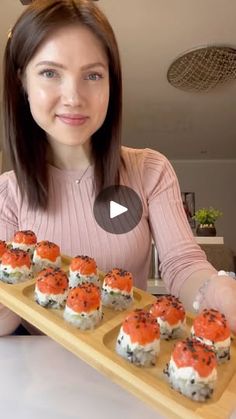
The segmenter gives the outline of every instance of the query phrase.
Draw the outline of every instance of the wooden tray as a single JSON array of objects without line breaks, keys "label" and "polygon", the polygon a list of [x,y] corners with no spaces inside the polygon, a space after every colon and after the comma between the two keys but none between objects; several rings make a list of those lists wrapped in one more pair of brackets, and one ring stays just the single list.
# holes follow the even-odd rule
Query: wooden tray
[{"label": "wooden tray", "polygon": [[[205,403],[193,402],[170,388],[163,373],[163,369],[169,360],[174,341],[161,341],[161,352],[156,366],[149,368],[136,367],[117,355],[114,350],[116,338],[121,324],[128,311],[118,312],[103,308],[104,317],[100,325],[91,331],[82,331],[65,322],[62,316],[62,310],[43,308],[34,301],[34,279],[17,285],[6,284],[0,281],[0,301],[5,305],[46,334],[102,373],[108,376],[114,381],[121,385],[138,397],[151,405],[169,418],[220,418],[227,418],[236,406],[235,396],[236,392],[236,340],[232,340],[231,360],[225,364],[218,366],[218,381],[213,398]],[[155,301],[155,297],[141,290],[136,288],[134,292],[134,301],[132,309],[147,307]],[[70,258],[63,257],[63,268],[67,271]],[[187,336],[192,320],[190,315],[187,320]]]}]

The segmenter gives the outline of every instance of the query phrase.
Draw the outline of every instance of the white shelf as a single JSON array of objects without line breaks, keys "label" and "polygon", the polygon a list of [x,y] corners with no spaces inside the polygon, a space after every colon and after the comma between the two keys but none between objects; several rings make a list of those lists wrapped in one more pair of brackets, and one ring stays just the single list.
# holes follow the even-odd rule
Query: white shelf
[{"label": "white shelf", "polygon": [[195,238],[198,244],[224,244],[224,237],[214,236],[216,237],[208,236],[195,236]]}]

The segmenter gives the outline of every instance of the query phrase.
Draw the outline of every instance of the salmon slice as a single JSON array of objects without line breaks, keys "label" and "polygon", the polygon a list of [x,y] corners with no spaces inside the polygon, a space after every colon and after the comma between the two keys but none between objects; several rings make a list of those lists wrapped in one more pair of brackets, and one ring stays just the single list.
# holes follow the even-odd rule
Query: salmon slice
[{"label": "salmon slice", "polygon": [[225,315],[214,309],[204,309],[194,320],[193,325],[194,333],[196,336],[204,338],[214,342],[218,342],[223,341],[228,338],[229,338],[230,334],[230,328],[225,316]]},{"label": "salmon slice", "polygon": [[67,290],[68,286],[68,279],[66,273],[59,268],[53,268],[49,267],[44,269],[40,272],[39,273],[36,278],[36,285],[40,292],[50,294],[62,294]]},{"label": "salmon slice", "polygon": [[191,367],[198,372],[199,376],[203,377],[207,377],[212,371],[216,367],[217,363],[216,357],[214,351],[210,349],[205,345],[198,341],[193,339],[188,339],[179,341],[175,344],[173,352],[172,357],[176,365],[180,368],[187,367]]},{"label": "salmon slice", "polygon": [[15,232],[15,233],[12,241],[15,243],[31,245],[37,243],[37,238],[34,232],[30,230],[22,230]]},{"label": "salmon slice", "polygon": [[0,258],[2,257],[3,253],[4,253],[6,252],[8,248],[6,242],[2,240],[0,240]]},{"label": "salmon slice", "polygon": [[97,267],[96,263],[94,259],[88,256],[78,255],[72,259],[70,266],[71,271],[79,271],[80,274],[85,275],[90,275],[97,274]]},{"label": "salmon slice", "polygon": [[167,321],[170,325],[174,325],[180,321],[182,322],[185,318],[185,311],[183,306],[179,299],[171,295],[167,295],[163,296],[157,297],[156,302],[152,305],[150,309],[150,313],[156,318],[160,317],[163,321]]},{"label": "salmon slice", "polygon": [[31,267],[31,261],[30,257],[28,253],[22,250],[18,249],[8,249],[7,251],[3,253],[2,258],[2,265],[9,265],[13,268],[21,267],[26,266],[29,268]]},{"label": "salmon slice", "polygon": [[124,332],[129,335],[132,343],[137,343],[143,345],[145,345],[152,342],[156,339],[160,339],[160,328],[158,324],[152,314],[144,311],[144,310],[137,309],[132,312],[127,316],[122,325]]},{"label": "salmon slice", "polygon": [[70,290],[68,296],[67,300],[66,305],[74,311],[78,313],[84,312],[88,313],[92,311],[100,309],[100,292],[99,288],[95,285],[91,283],[87,283],[79,286]]},{"label": "salmon slice", "polygon": [[106,285],[111,288],[118,289],[122,291],[128,292],[130,293],[132,289],[133,285],[133,278],[131,273],[125,270],[119,269],[120,268],[115,268],[108,272],[104,278],[104,284],[102,285]]},{"label": "salmon slice", "polygon": [[58,256],[60,256],[60,249],[58,245],[52,242],[48,241],[41,241],[37,243],[35,251],[36,251],[37,256],[39,256],[43,259],[47,259],[53,262],[55,262]]}]

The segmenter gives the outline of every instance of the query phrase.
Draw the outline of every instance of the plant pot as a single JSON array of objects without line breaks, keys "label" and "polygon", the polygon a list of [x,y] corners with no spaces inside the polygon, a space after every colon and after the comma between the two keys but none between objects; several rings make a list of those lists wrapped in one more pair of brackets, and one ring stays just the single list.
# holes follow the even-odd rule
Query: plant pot
[{"label": "plant pot", "polygon": [[197,236],[216,236],[216,230],[214,224],[210,225],[201,225],[201,224],[197,226],[196,232]]}]

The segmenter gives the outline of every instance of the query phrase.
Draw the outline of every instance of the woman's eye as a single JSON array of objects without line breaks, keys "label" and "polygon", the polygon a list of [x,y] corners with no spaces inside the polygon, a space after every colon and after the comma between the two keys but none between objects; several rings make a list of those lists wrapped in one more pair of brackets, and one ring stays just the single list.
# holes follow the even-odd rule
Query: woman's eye
[{"label": "woman's eye", "polygon": [[57,75],[56,71],[52,70],[44,70],[39,73],[44,76],[46,78],[53,78],[57,77]]},{"label": "woman's eye", "polygon": [[98,73],[92,73],[88,75],[85,77],[85,79],[95,81],[100,80],[102,77],[102,75]]}]

